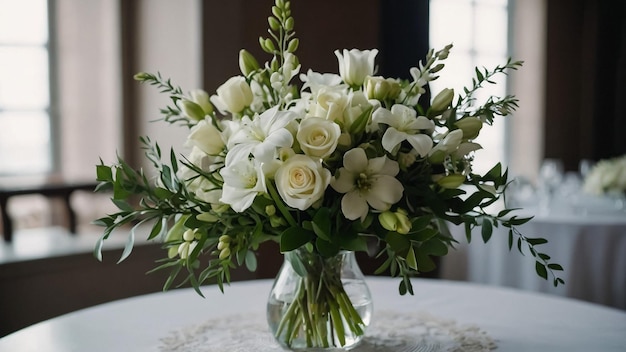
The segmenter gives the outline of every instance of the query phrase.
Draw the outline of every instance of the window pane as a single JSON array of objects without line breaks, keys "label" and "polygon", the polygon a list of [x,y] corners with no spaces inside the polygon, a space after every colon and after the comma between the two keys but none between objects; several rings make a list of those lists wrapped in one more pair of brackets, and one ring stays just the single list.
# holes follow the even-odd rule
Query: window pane
[{"label": "window pane", "polygon": [[472,7],[471,3],[467,1],[449,0],[439,0],[430,2],[430,41],[435,50],[441,49],[445,45],[452,43],[454,44],[453,52],[460,50],[469,50],[473,44],[472,15]]},{"label": "window pane", "polygon": [[45,48],[12,47],[0,47],[0,106],[4,109],[30,109],[37,108],[41,109],[49,106],[48,56]]},{"label": "window pane", "polygon": [[508,21],[506,7],[502,6],[484,5],[476,6],[476,33],[475,37],[476,49],[479,53],[506,56],[507,50],[508,27],[507,24]]},{"label": "window pane", "polygon": [[42,172],[47,172],[51,170],[50,157],[51,150],[49,116],[43,111],[39,112],[8,112],[0,113],[0,174],[4,175],[33,173]]},{"label": "window pane", "polygon": [[47,20],[47,0],[0,0],[0,44],[25,44],[44,45],[47,41],[48,37]]}]

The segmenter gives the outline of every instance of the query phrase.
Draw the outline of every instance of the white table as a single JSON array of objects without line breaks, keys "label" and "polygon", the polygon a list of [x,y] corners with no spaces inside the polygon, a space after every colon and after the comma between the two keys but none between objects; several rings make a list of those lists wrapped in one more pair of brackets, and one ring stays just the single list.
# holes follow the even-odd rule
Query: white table
[{"label": "white table", "polygon": [[525,256],[521,256],[514,245],[512,252],[508,252],[508,229],[502,228],[495,229],[492,237],[487,244],[482,243],[480,228],[475,229],[471,245],[466,245],[464,230],[460,227],[452,227],[453,236],[464,243],[458,247],[459,252],[445,259],[444,278],[460,279],[483,284],[498,285],[554,294],[588,301],[626,310],[626,212],[589,213],[585,214],[562,211],[553,211],[546,213],[529,209],[519,214],[534,214],[535,216],[530,222],[519,227],[520,232],[526,236],[546,238],[549,242],[536,248],[541,252],[550,255],[553,261],[563,266],[565,270],[561,275],[567,284],[555,288],[551,281],[546,281],[538,277],[535,272],[534,259],[524,246]]},{"label": "white table", "polygon": [[[497,341],[498,351],[514,352],[519,351],[623,351],[626,346],[626,313],[619,310],[569,299],[508,289],[441,280],[414,279],[415,296],[399,296],[397,292],[398,280],[387,278],[368,278],[375,305],[374,320],[377,312],[388,310],[418,313],[424,311],[466,324],[476,324]],[[166,337],[171,331],[229,314],[242,313],[263,314],[271,280],[236,282],[222,295],[216,287],[203,288],[206,299],[199,298],[192,290],[185,289],[136,297],[93,307],[72,313],[37,324],[0,339],[0,351],[24,352],[31,351],[46,352],[97,351],[157,351],[160,338]]]}]

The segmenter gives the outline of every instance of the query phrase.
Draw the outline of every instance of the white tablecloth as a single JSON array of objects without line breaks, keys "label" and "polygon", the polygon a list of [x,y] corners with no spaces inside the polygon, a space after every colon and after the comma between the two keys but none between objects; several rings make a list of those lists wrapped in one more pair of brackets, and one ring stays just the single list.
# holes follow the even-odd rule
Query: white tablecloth
[{"label": "white tablecloth", "polygon": [[[510,253],[508,249],[508,228],[494,228],[493,236],[487,244],[482,243],[480,228],[475,229],[471,245],[466,245],[463,227],[452,227],[453,236],[463,243],[454,254],[444,261],[444,277],[454,279],[465,279],[472,282],[518,288],[580,299],[619,308],[626,309],[626,213],[592,214],[576,214],[565,212],[537,213],[530,222],[519,227],[520,232],[528,237],[545,237],[549,242],[536,248],[541,252],[550,255],[553,262],[561,264],[566,271],[559,273],[566,282],[564,286],[554,287],[551,281],[546,281],[538,277],[535,271],[535,261],[524,245],[525,256],[520,255],[515,245]],[[533,214],[531,209],[525,214]]]},{"label": "white tablecloth", "polygon": [[[495,340],[499,351],[513,352],[522,351],[623,351],[626,344],[626,312],[579,301],[503,288],[440,280],[414,279],[415,296],[399,296],[397,292],[398,280],[389,278],[368,278],[375,305],[374,320],[377,312],[400,311],[406,314],[425,312],[443,318],[451,319],[460,324],[475,324]],[[172,332],[191,325],[203,323],[232,314],[263,314],[271,284],[269,280],[234,283],[231,287],[226,287],[226,294],[221,294],[215,286],[202,289],[207,299],[202,299],[191,290],[185,289],[136,297],[89,308],[40,323],[0,339],[0,351],[77,352],[122,351],[159,351],[163,338],[170,336]],[[241,338],[245,338],[245,332],[241,332]]]}]

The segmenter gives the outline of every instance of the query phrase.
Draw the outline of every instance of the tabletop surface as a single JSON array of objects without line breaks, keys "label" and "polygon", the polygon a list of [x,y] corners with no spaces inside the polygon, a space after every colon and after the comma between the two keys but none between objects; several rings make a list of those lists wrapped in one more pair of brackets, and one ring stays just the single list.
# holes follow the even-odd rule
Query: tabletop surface
[{"label": "tabletop surface", "polygon": [[[517,290],[442,280],[414,279],[415,296],[399,296],[397,292],[398,279],[367,277],[375,305],[374,318],[377,312],[396,311],[434,314],[466,324],[474,324],[484,330],[496,341],[499,351],[624,351],[626,343],[626,312],[580,301]],[[159,351],[159,341],[172,332],[186,326],[205,322],[213,318],[249,312],[257,314],[265,311],[266,299],[272,284],[271,280],[236,282],[225,288],[225,295],[213,286],[203,287],[204,299],[188,288],[130,298],[89,308],[36,324],[0,339],[0,351],[33,351],[54,352],[85,351]]]}]

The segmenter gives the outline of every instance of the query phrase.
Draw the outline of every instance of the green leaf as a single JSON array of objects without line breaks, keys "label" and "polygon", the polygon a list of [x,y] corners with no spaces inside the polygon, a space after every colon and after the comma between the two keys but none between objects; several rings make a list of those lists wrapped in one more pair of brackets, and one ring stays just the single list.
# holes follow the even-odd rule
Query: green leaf
[{"label": "green leaf", "polygon": [[400,234],[396,232],[388,232],[386,236],[385,235],[385,240],[390,247],[394,252],[401,253],[405,251],[409,248],[411,244],[409,238],[405,235]]},{"label": "green leaf", "polygon": [[547,271],[545,265],[537,261],[536,264],[536,271],[539,276],[547,280]]},{"label": "green leaf", "polygon": [[421,251],[416,251],[416,255],[418,266],[420,272],[428,272],[433,270],[437,267],[436,265],[429,255]]},{"label": "green leaf", "polygon": [[252,251],[247,251],[245,259],[245,263],[247,268],[250,272],[255,272],[257,268],[257,259],[255,253]]},{"label": "green leaf", "polygon": [[418,270],[418,265],[413,247],[411,247],[408,252],[406,258],[407,265],[414,270]]},{"label": "green leaf", "polygon": [[484,243],[487,243],[491,237],[493,232],[493,227],[491,222],[488,218],[484,217],[481,228],[481,233]]},{"label": "green leaf", "polygon": [[448,246],[439,239],[434,238],[423,243],[420,248],[420,252],[427,254],[438,256],[445,256],[448,252]]},{"label": "green leaf", "polygon": [[105,165],[97,165],[96,168],[97,181],[108,182],[109,182],[113,181],[112,171],[110,167]]},{"label": "green leaf", "polygon": [[545,238],[526,238],[526,242],[534,246],[544,244],[548,242]]},{"label": "green leaf", "polygon": [[327,241],[331,241],[331,226],[330,211],[327,207],[323,207],[318,210],[313,218],[312,225],[313,230],[317,236]]},{"label": "green leaf", "polygon": [[300,257],[300,256],[295,253],[291,252],[287,252],[286,254],[285,252],[285,257],[289,262],[291,265],[293,270],[301,277],[307,277],[308,273],[306,268]]},{"label": "green leaf", "polygon": [[291,227],[282,232],[280,242],[280,249],[282,253],[287,252],[296,249],[309,242],[314,238],[314,234],[299,227]]},{"label": "green leaf", "polygon": [[326,257],[330,257],[334,256],[339,252],[340,248],[336,243],[323,240],[322,238],[318,237],[316,240],[315,244],[318,251],[322,256]]},{"label": "green leaf", "polygon": [[558,271],[562,271],[564,270],[562,266],[558,264],[554,263],[550,263],[552,264],[548,264],[548,268],[552,270]]},{"label": "green leaf", "polygon": [[366,252],[368,249],[367,238],[358,235],[353,237],[340,237],[338,241],[342,249],[358,252],[356,251],[361,251]]},{"label": "green leaf", "polygon": [[130,232],[128,237],[122,254],[119,259],[117,263],[119,264],[120,263],[128,257],[131,253],[134,245],[135,235],[135,230],[137,226],[134,226]]},{"label": "green leaf", "polygon": [[160,218],[162,219],[157,219],[153,225],[150,233],[148,239],[152,239],[160,235],[164,232],[165,228],[165,222],[166,222],[165,218]]}]

